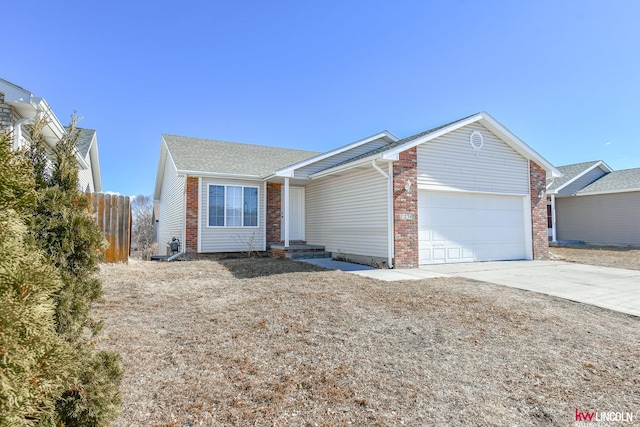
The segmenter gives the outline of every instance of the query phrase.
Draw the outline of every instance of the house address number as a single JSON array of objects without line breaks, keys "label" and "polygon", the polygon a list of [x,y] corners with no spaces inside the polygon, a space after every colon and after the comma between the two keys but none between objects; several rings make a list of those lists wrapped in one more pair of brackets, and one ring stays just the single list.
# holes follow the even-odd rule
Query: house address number
[{"label": "house address number", "polygon": [[401,214],[400,215],[400,219],[407,220],[413,220],[414,218],[414,213],[403,213]]}]

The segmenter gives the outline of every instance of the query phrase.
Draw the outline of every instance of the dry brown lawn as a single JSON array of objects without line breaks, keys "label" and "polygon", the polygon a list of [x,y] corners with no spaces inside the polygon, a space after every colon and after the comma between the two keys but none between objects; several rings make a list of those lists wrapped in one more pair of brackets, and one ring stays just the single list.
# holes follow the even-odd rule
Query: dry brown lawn
[{"label": "dry brown lawn", "polygon": [[634,412],[634,421],[640,420],[640,318],[529,292],[458,278],[400,282],[383,282],[337,271],[326,271],[298,262],[263,258],[163,263],[132,261],[127,265],[102,266],[106,300],[96,307],[97,315],[106,321],[101,346],[120,352],[125,373],[122,387],[124,402],[118,426],[178,426],[221,425],[296,426],[551,425],[574,425],[576,407],[583,412],[607,411]]},{"label": "dry brown lawn", "polygon": [[571,246],[551,247],[550,252],[553,258],[560,260],[608,267],[612,267],[637,270],[640,270],[640,248],[626,247],[604,247],[579,245],[581,246]]}]

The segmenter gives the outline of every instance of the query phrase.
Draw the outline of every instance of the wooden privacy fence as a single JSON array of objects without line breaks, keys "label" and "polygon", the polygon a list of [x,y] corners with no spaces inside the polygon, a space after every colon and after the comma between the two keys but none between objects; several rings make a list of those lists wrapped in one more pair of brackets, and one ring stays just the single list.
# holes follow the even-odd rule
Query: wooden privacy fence
[{"label": "wooden privacy fence", "polygon": [[101,193],[92,193],[87,195],[91,202],[93,213],[100,228],[104,233],[109,245],[105,252],[105,262],[109,263],[122,262],[128,262],[130,248],[131,234],[131,217],[130,198],[127,196],[120,196]]}]

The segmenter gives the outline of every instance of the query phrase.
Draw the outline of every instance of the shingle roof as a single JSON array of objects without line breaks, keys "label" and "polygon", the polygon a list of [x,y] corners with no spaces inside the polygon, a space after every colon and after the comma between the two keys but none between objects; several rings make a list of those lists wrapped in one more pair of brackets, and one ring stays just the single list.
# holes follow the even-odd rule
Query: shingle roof
[{"label": "shingle roof", "polygon": [[164,134],[163,138],[175,163],[178,170],[195,172],[229,174],[261,177],[270,174],[276,170],[301,161],[321,153],[317,152],[221,141]]},{"label": "shingle roof", "polygon": [[78,138],[76,143],[76,147],[84,158],[88,153],[93,139],[96,131],[92,129],[76,128],[79,132]]},{"label": "shingle roof", "polygon": [[593,193],[610,192],[615,192],[629,190],[640,190],[640,168],[636,168],[632,169],[620,170],[611,172],[577,192],[576,195],[581,195]]},{"label": "shingle roof", "polygon": [[576,178],[579,175],[592,167],[601,161],[597,160],[596,161],[584,162],[580,163],[561,166],[556,168],[564,175],[558,178],[554,178],[550,186],[547,190],[548,192],[552,192]]}]

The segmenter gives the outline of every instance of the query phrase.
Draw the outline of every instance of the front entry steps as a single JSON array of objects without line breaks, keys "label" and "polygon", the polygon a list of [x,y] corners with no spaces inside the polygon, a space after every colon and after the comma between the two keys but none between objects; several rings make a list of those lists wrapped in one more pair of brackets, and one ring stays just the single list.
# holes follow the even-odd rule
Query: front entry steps
[{"label": "front entry steps", "polygon": [[272,255],[277,258],[302,259],[331,258],[332,256],[331,252],[326,252],[324,246],[319,245],[297,244],[292,244],[286,247],[282,244],[272,244],[270,248]]}]

